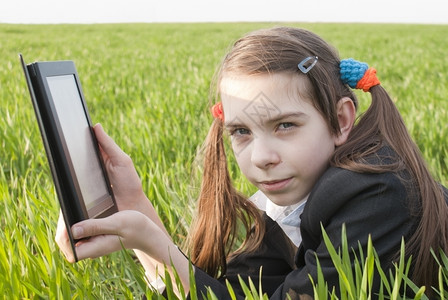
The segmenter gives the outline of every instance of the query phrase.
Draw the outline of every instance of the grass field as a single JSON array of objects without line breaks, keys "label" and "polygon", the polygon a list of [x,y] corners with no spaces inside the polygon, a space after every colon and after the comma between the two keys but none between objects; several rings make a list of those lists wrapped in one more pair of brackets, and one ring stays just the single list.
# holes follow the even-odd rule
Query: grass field
[{"label": "grass field", "polygon": [[[107,299],[136,297],[142,292],[137,283],[136,275],[122,251],[99,259],[85,261],[72,265],[65,261],[54,242],[54,235],[59,208],[45,154],[17,54],[22,52],[27,62],[47,60],[74,60],[77,67],[93,122],[100,122],[106,130],[133,159],[147,193],[176,241],[182,244],[193,210],[193,204],[198,191],[196,156],[212,119],[208,112],[208,88],[214,71],[232,41],[251,30],[280,24],[241,23],[237,24],[127,24],[105,25],[0,25],[0,141],[1,145],[0,166],[0,297],[7,299],[47,298],[52,299]],[[321,35],[339,49],[342,58],[351,57],[364,61],[377,68],[380,80],[396,102],[411,133],[429,164],[431,171],[443,184],[448,185],[448,55],[448,26],[410,25],[292,24],[307,28]],[[231,167],[236,184],[246,195],[254,191],[239,175],[236,167]],[[369,105],[369,96],[360,94],[361,110]]]}]

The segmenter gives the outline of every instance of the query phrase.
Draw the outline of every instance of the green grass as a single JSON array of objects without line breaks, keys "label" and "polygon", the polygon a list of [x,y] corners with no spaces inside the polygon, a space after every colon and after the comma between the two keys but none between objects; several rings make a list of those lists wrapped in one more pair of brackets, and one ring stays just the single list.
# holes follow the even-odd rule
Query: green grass
[{"label": "green grass", "polygon": [[[17,54],[22,52],[27,62],[47,60],[74,60],[77,67],[93,122],[101,122],[106,130],[126,152],[130,154],[142,179],[145,191],[157,209],[176,242],[182,243],[192,214],[194,200],[198,192],[196,156],[212,119],[208,112],[208,92],[211,76],[230,44],[241,35],[251,30],[280,24],[241,23],[237,24],[127,24],[105,25],[0,25],[0,141],[1,145],[0,166],[0,295],[8,299],[49,298],[77,299],[94,298],[132,298],[142,292],[135,273],[121,252],[98,259],[85,261],[72,265],[65,261],[54,242],[54,235],[59,208],[45,154]],[[443,184],[448,185],[448,59],[446,55],[448,26],[409,25],[295,24],[318,33],[339,49],[342,58],[351,57],[364,61],[377,68],[380,80],[396,102],[410,131],[428,162],[432,172]],[[250,194],[253,190],[232,166],[236,185],[245,193]],[[369,97],[360,93],[362,110],[369,104]]]}]

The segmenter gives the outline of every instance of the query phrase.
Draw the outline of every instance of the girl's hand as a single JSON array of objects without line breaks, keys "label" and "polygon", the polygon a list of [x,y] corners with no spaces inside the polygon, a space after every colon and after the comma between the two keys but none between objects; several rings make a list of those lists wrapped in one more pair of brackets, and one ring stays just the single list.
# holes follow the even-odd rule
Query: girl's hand
[{"label": "girl's hand", "polygon": [[113,188],[113,190],[119,210],[136,210],[147,214],[152,208],[142,189],[141,181],[136,171],[131,158],[124,152],[120,149],[111,137],[107,135],[100,124],[94,125],[94,131],[99,144],[102,157]]},{"label": "girl's hand", "polygon": [[[124,210],[105,218],[84,220],[74,225],[71,228],[74,239],[86,239],[79,241],[76,245],[76,253],[79,260],[87,258],[94,258],[106,255],[124,248],[141,250],[151,256],[154,252],[153,249],[165,244],[174,245],[169,237],[165,234],[163,230],[143,214],[137,211],[129,210]],[[57,243],[69,262],[75,262],[66,228],[62,214],[60,214],[56,236]]]},{"label": "girl's hand", "polygon": [[87,238],[76,244],[76,251],[78,259],[93,258],[99,257],[125,248],[139,250],[162,265],[170,266],[174,266],[178,273],[185,290],[188,292],[189,288],[189,262],[162,229],[149,218],[145,215],[136,211],[127,210],[121,211],[103,219],[91,219],[80,222],[72,226],[72,232],[75,239]]},{"label": "girl's hand", "polygon": [[115,197],[119,210],[135,210],[144,214],[154,222],[168,235],[168,234],[151,203],[146,196],[143,191],[140,179],[136,171],[131,158],[124,152],[120,149],[111,137],[107,135],[100,124],[96,124],[94,127],[94,131],[99,144],[104,163],[112,185]]},{"label": "girl's hand", "polygon": [[76,243],[76,252],[79,259],[94,258],[109,254],[124,248],[131,249],[138,249],[152,255],[157,244],[163,245],[164,244],[173,244],[168,237],[146,216],[139,212],[131,210],[125,210],[114,214],[108,217],[100,219],[91,219],[80,222],[71,227],[74,239],[80,239],[87,238]]}]

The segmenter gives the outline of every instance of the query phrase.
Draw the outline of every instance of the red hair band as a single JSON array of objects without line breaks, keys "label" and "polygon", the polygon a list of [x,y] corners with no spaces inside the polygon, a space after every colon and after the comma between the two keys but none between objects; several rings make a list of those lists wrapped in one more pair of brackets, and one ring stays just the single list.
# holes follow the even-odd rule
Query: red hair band
[{"label": "red hair band", "polygon": [[223,122],[224,122],[224,115],[223,111],[222,104],[221,102],[218,102],[212,106],[211,110],[213,117],[219,119]]}]

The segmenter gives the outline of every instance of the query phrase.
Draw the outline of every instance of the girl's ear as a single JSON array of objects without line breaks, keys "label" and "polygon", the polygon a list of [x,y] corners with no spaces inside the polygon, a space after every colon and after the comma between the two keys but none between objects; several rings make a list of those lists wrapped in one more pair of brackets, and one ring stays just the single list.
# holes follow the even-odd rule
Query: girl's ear
[{"label": "girl's ear", "polygon": [[348,97],[344,97],[337,102],[337,113],[340,130],[339,134],[335,139],[335,146],[339,146],[345,143],[353,127],[356,115],[356,109],[352,100]]}]

